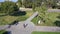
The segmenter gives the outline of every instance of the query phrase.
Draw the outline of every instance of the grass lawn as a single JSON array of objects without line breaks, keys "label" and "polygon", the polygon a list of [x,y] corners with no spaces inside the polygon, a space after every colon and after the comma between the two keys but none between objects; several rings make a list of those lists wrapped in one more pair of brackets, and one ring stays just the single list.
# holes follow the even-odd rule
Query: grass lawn
[{"label": "grass lawn", "polygon": [[60,14],[60,12],[51,12],[49,13],[48,11],[48,18],[50,18],[50,20],[46,20],[48,21],[46,23],[38,24],[37,24],[39,19],[36,18],[38,17],[35,17],[32,21],[35,25],[46,26],[55,26],[54,22],[57,20],[60,20],[57,18]]},{"label": "grass lawn", "polygon": [[2,34],[7,31],[4,30],[2,30],[1,29],[0,34]]},{"label": "grass lawn", "polygon": [[60,34],[60,32],[32,32],[32,34]]},{"label": "grass lawn", "polygon": [[0,25],[4,25],[9,24],[17,20],[20,21],[24,21],[25,20],[33,14],[33,12],[31,11],[26,11],[26,15],[20,16],[12,16],[8,15],[4,16],[0,16]]}]

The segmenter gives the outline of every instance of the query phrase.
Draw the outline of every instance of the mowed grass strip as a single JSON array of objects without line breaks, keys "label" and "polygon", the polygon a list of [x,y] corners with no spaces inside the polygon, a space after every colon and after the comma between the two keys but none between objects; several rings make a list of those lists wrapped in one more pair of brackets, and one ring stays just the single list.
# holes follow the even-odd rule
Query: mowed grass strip
[{"label": "mowed grass strip", "polygon": [[36,32],[32,32],[32,34],[60,34],[60,32],[38,32],[34,31]]}]

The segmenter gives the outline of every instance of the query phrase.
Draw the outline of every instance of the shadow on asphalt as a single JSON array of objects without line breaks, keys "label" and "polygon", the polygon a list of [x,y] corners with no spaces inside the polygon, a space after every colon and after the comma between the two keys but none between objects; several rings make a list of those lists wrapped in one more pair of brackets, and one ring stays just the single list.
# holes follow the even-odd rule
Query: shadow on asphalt
[{"label": "shadow on asphalt", "polygon": [[11,31],[7,31],[2,34],[11,34]]}]

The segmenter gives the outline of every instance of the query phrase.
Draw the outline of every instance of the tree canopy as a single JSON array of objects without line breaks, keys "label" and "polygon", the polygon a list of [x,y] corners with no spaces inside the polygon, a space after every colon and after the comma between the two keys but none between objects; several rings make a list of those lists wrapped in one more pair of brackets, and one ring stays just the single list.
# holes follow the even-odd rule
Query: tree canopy
[{"label": "tree canopy", "polygon": [[11,14],[16,11],[18,10],[18,8],[16,4],[16,3],[9,1],[4,1],[6,2],[2,2],[2,4],[0,6],[0,13]]}]

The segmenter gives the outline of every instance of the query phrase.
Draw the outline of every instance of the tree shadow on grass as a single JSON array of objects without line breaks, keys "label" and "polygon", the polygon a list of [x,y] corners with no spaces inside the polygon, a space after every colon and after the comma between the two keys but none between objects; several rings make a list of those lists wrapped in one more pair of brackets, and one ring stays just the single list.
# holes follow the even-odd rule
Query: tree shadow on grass
[{"label": "tree shadow on grass", "polygon": [[57,16],[58,19],[60,19],[60,16]]},{"label": "tree shadow on grass", "polygon": [[[54,23],[55,25],[60,27],[60,20],[56,20]],[[56,18],[60,19],[60,15],[56,17]]]},{"label": "tree shadow on grass", "polygon": [[26,12],[24,11],[17,11],[12,14],[10,15],[13,16],[22,16],[26,15]]},{"label": "tree shadow on grass", "polygon": [[55,21],[54,23],[55,25],[60,27],[60,21]]},{"label": "tree shadow on grass", "polygon": [[5,16],[7,15],[5,13],[4,15],[0,15],[0,17]]}]

